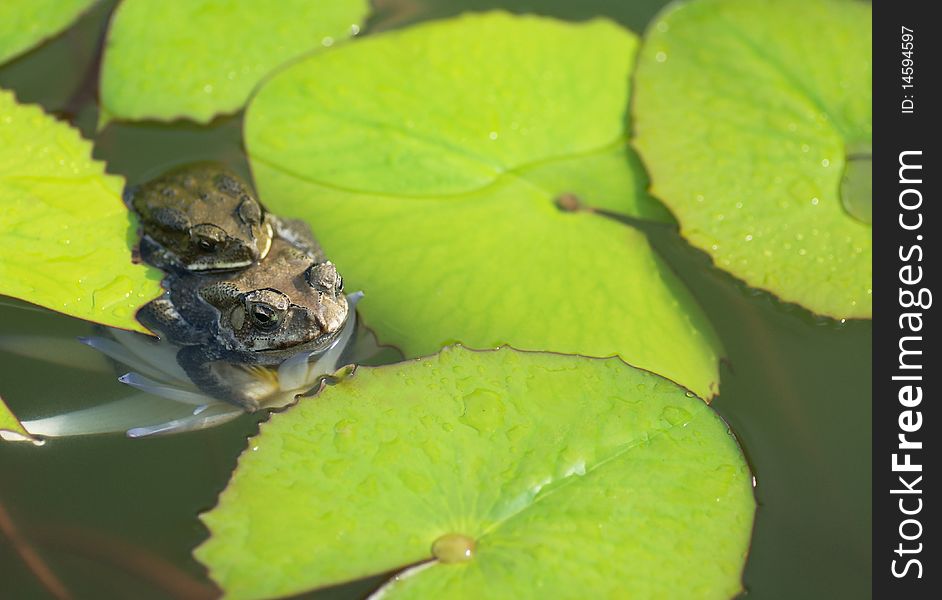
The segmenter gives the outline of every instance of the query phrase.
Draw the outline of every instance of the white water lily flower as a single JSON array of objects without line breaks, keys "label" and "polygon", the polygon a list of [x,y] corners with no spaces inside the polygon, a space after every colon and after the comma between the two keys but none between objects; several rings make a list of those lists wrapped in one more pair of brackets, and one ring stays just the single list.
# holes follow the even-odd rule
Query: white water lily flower
[{"label": "white water lily flower", "polygon": [[[32,434],[47,437],[56,437],[117,432],[125,432],[130,438],[204,429],[225,423],[245,413],[242,408],[207,395],[193,384],[176,360],[178,346],[140,334],[107,328],[107,334],[81,338],[81,341],[131,370],[117,380],[140,391],[123,399],[51,417],[22,422],[23,427]],[[341,360],[356,340],[356,304],[364,294],[357,292],[347,296],[349,307],[349,318],[332,344],[326,348],[313,352],[302,352],[289,357],[276,368],[248,365],[242,370],[246,379],[236,384],[253,386],[258,390],[259,408],[280,408],[294,403],[298,397],[314,388],[322,378],[335,372],[341,366]]]}]

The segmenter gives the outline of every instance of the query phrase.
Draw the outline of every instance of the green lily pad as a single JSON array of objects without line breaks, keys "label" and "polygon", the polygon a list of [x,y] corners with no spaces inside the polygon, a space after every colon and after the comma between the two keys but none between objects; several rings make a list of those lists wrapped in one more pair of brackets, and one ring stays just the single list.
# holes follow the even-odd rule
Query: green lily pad
[{"label": "green lily pad", "polygon": [[738,445],[724,422],[706,405],[671,382],[620,361],[510,350],[477,352],[454,346],[428,359],[364,369],[263,424],[215,508],[202,516],[211,537],[194,552],[230,599],[278,597],[430,561],[390,582],[383,597],[667,597],[730,598],[741,590],[740,576],[750,537],[754,511],[751,476]]},{"label": "green lily pad", "polygon": [[490,13],[434,23],[363,39],[309,58],[276,75],[260,91],[246,112],[246,146],[261,197],[276,212],[307,219],[351,288],[366,291],[359,310],[383,342],[398,345],[409,357],[430,354],[454,340],[479,349],[508,344],[518,348],[603,356],[613,355],[672,378],[707,399],[717,393],[717,340],[699,307],[639,231],[588,210],[560,211],[556,200],[564,198],[643,219],[666,219],[663,208],[643,192],[644,176],[627,142],[625,117],[636,37],[606,20],[573,25],[549,19]]},{"label": "green lily pad", "polygon": [[73,129],[47,115],[39,107],[18,104],[11,93],[0,90],[0,294],[11,296],[73,316],[115,327],[146,332],[133,318],[138,307],[160,294],[161,273],[157,270],[132,263],[130,249],[136,238],[137,225],[121,201],[123,178],[106,174],[102,163],[91,159],[91,145]]},{"label": "green lily pad", "polygon": [[23,53],[68,27],[78,16],[97,0],[4,0],[0,5],[0,64],[5,62]]},{"label": "green lily pad", "polygon": [[0,440],[9,441],[27,441],[36,443],[37,441],[22,425],[12,412],[6,405],[0,396]]},{"label": "green lily pad", "polygon": [[108,36],[101,77],[102,123],[112,118],[171,120],[182,117],[205,123],[217,114],[237,111],[242,107],[257,83],[281,64],[304,53],[333,44],[357,32],[368,10],[367,0],[281,0],[261,5],[253,0],[193,0],[155,3],[148,0],[124,0],[115,13]]},{"label": "green lily pad", "polygon": [[[848,157],[871,145],[871,4],[849,0],[797,0],[792,2],[723,0],[696,0],[672,6],[650,26],[639,60],[633,109],[637,146],[651,174],[653,192],[669,206],[680,223],[683,236],[712,256],[717,265],[749,283],[818,313],[839,318],[869,318],[872,312],[871,227],[863,212],[844,208],[870,206],[870,184],[841,186]],[[854,198],[841,199],[842,188]]]}]

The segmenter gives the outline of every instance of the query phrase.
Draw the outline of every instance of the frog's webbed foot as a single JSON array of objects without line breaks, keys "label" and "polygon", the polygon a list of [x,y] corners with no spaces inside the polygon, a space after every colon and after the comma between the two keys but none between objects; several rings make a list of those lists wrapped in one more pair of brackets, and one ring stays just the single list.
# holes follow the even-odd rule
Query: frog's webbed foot
[{"label": "frog's webbed foot", "polygon": [[265,218],[272,226],[275,236],[286,241],[292,246],[313,257],[316,262],[324,262],[326,258],[310,227],[305,221],[298,219],[287,219],[268,213]]},{"label": "frog's webbed foot", "polygon": [[219,350],[208,346],[184,346],[177,354],[177,361],[194,384],[203,392],[211,396],[241,407],[247,412],[254,412],[259,408],[260,400],[267,398],[278,391],[279,387],[277,372],[261,367],[252,368],[230,362]]}]

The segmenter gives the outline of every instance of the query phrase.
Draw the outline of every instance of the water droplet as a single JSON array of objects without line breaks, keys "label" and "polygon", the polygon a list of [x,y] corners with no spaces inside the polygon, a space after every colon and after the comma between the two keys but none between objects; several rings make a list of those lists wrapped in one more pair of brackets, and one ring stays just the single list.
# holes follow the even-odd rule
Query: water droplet
[{"label": "water droplet", "polygon": [[349,27],[349,32],[351,36],[355,36],[359,34],[361,30],[359,25],[357,24],[351,24],[350,29]]},{"label": "water droplet", "polygon": [[211,94],[212,93],[214,88],[212,84],[205,84],[203,87],[203,92],[207,94]]},{"label": "water droplet", "polygon": [[473,558],[476,544],[474,539],[468,536],[457,533],[448,533],[435,540],[432,546],[431,551],[434,557],[442,563],[449,564],[467,562]]},{"label": "water droplet", "polygon": [[581,476],[585,475],[586,471],[585,459],[579,459],[567,468],[563,473],[563,477],[569,477],[573,475]]},{"label": "water droplet", "polygon": [[665,52],[661,51],[656,53],[655,57],[656,61],[662,63],[666,61],[667,59],[667,55]]},{"label": "water droplet", "polygon": [[328,47],[332,46],[334,42],[333,38],[329,36],[327,36],[323,38],[321,42],[323,46]]},{"label": "water droplet", "polygon": [[464,397],[464,413],[458,418],[462,423],[471,427],[481,433],[490,433],[497,429],[503,422],[505,407],[500,395],[490,390],[478,388]]},{"label": "water droplet", "polygon": [[685,422],[689,420],[691,416],[689,412],[682,408],[674,406],[668,406],[662,410],[660,417],[672,425],[677,425]]},{"label": "water droplet", "polygon": [[491,131],[488,135],[489,139],[492,140],[496,140],[498,137],[498,133],[495,131]]}]

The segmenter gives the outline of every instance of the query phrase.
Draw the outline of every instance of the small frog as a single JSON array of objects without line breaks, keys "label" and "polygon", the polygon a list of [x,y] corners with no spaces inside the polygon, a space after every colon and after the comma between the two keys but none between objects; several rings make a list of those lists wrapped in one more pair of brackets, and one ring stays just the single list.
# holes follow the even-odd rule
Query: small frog
[{"label": "small frog", "polygon": [[[241,406],[250,412],[257,409],[260,392],[246,382],[245,371],[262,367],[275,367],[285,360],[302,352],[315,356],[331,347],[347,320],[349,307],[343,292],[343,281],[330,261],[320,261],[286,241],[276,237],[266,258],[233,275],[227,276],[220,274],[203,277],[188,275],[171,279],[171,292],[145,306],[137,315],[142,323],[181,347],[177,354],[177,361],[194,383],[205,393]],[[263,387],[263,372],[258,388]]]},{"label": "small frog", "polygon": [[140,216],[141,230],[140,255],[145,262],[169,272],[211,273],[242,269],[266,257],[275,238],[283,239],[322,262],[323,254],[308,226],[300,221],[282,219],[266,211],[247,182],[227,167],[212,163],[196,163],[177,168],[140,186],[129,187],[125,193],[126,202]]}]

